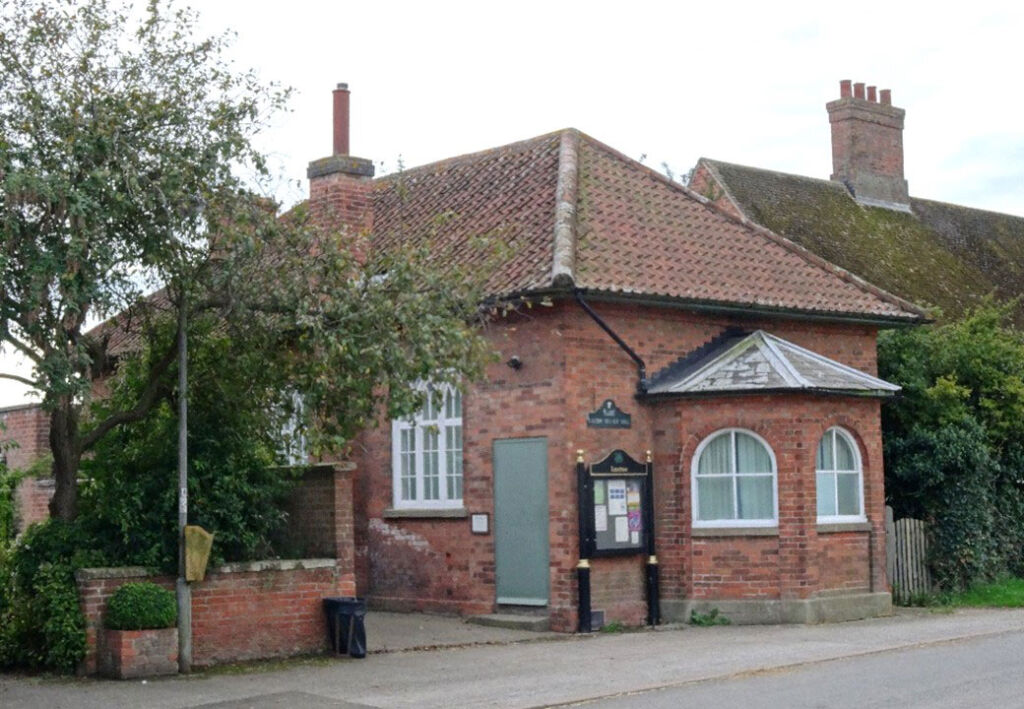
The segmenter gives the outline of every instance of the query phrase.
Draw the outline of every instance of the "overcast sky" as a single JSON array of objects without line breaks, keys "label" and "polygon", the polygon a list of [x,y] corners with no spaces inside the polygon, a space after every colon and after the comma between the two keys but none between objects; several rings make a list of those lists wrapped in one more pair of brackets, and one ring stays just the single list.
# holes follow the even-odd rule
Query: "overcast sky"
[{"label": "overcast sky", "polygon": [[[823,178],[831,173],[830,138],[825,103],[838,97],[841,78],[892,89],[894,105],[906,109],[905,169],[911,195],[1024,215],[1024,92],[1020,88],[1024,4],[1012,2],[931,3],[871,2],[608,2],[449,2],[197,0],[204,30],[210,34],[229,27],[239,33],[231,53],[241,68],[255,67],[263,78],[295,87],[292,110],[259,140],[283,177],[273,191],[287,205],[304,197],[306,163],[331,152],[331,91],[338,81],[351,88],[351,153],[375,161],[379,172],[410,167],[572,126],[655,168],[685,174],[700,156]],[[0,406],[21,403],[20,394],[0,379]]]}]

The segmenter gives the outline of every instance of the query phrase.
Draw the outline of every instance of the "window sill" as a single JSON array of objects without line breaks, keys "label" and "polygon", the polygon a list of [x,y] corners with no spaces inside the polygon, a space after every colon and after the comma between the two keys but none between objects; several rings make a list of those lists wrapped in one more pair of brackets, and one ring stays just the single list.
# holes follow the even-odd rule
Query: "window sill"
[{"label": "window sill", "polygon": [[821,523],[817,524],[817,534],[823,534],[845,532],[864,532],[871,531],[872,527],[871,523],[865,521],[863,522],[835,523]]},{"label": "window sill", "polygon": [[386,508],[381,516],[385,519],[417,518],[454,519],[463,519],[468,518],[469,514],[467,509],[463,507],[457,508]]},{"label": "window sill", "polygon": [[707,527],[699,527],[695,528],[691,528],[691,537],[765,537],[778,536],[779,532],[777,527],[723,527],[719,528]]}]

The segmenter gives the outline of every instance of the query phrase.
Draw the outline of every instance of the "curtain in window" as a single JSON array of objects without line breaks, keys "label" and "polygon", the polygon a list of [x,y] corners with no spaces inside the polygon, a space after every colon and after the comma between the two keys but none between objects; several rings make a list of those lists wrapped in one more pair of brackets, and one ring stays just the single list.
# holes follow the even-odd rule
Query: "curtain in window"
[{"label": "curtain in window", "polygon": [[816,458],[817,513],[819,517],[858,516],[862,515],[861,502],[861,473],[854,448],[848,438],[837,429],[831,429],[823,435],[818,447]]},{"label": "curtain in window", "polygon": [[697,520],[702,521],[725,520],[770,520],[774,518],[774,472],[770,456],[764,445],[751,435],[736,431],[728,431],[719,434],[704,446],[697,464]]}]

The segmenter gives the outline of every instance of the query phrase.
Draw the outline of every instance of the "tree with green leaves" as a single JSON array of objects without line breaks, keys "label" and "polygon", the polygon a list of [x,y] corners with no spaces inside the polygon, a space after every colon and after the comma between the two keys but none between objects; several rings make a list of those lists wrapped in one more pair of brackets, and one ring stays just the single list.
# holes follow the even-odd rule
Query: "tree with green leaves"
[{"label": "tree with green leaves", "polygon": [[[277,401],[252,401],[261,411],[294,413],[314,448],[336,448],[375,418],[375,407],[385,399],[391,416],[412,412],[422,401],[416,383],[428,378],[453,382],[480,373],[488,350],[476,326],[481,274],[431,266],[428,243],[355,257],[354,240],[366,236],[314,227],[300,208],[283,218],[250,188],[268,169],[252,138],[287,101],[288,92],[232,67],[223,54],[228,37],[196,38],[195,14],[151,0],[139,20],[129,6],[108,0],[0,0],[0,289],[0,343],[32,360],[32,376],[0,373],[36,389],[48,414],[56,491],[50,509],[55,518],[73,519],[77,508],[76,480],[82,458],[115,430],[140,420],[174,393],[173,369],[180,333],[175,314],[182,310],[206,332],[230,339],[240,366],[270,370]],[[98,379],[110,376],[118,360],[139,357],[137,396],[85,413]],[[302,392],[302,407],[294,407],[295,392]]]},{"label": "tree with green leaves", "polygon": [[1024,572],[1024,337],[1011,323],[1016,303],[1000,305],[988,302],[960,319],[939,325],[883,333],[879,340],[879,367],[881,376],[903,386],[903,395],[883,408],[883,424],[887,495],[897,515],[928,519],[933,539],[933,567],[942,586],[959,588],[1003,572]]}]

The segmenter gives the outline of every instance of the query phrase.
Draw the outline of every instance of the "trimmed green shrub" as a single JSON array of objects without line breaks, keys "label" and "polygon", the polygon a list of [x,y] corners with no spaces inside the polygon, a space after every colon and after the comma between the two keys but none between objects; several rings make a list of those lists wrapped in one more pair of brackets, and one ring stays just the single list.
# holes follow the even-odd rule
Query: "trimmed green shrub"
[{"label": "trimmed green shrub", "polygon": [[151,582],[129,582],[119,587],[111,597],[108,603],[105,619],[106,628],[118,630],[135,630],[158,629],[174,627],[177,621],[177,612],[175,594]]},{"label": "trimmed green shrub", "polygon": [[0,567],[0,666],[15,666],[50,669],[60,672],[73,672],[85,653],[85,620],[80,610],[74,575],[75,570],[84,566],[103,565],[103,557],[93,550],[82,549],[88,538],[80,523],[69,523],[52,519],[40,524],[32,525],[2,560]]}]

